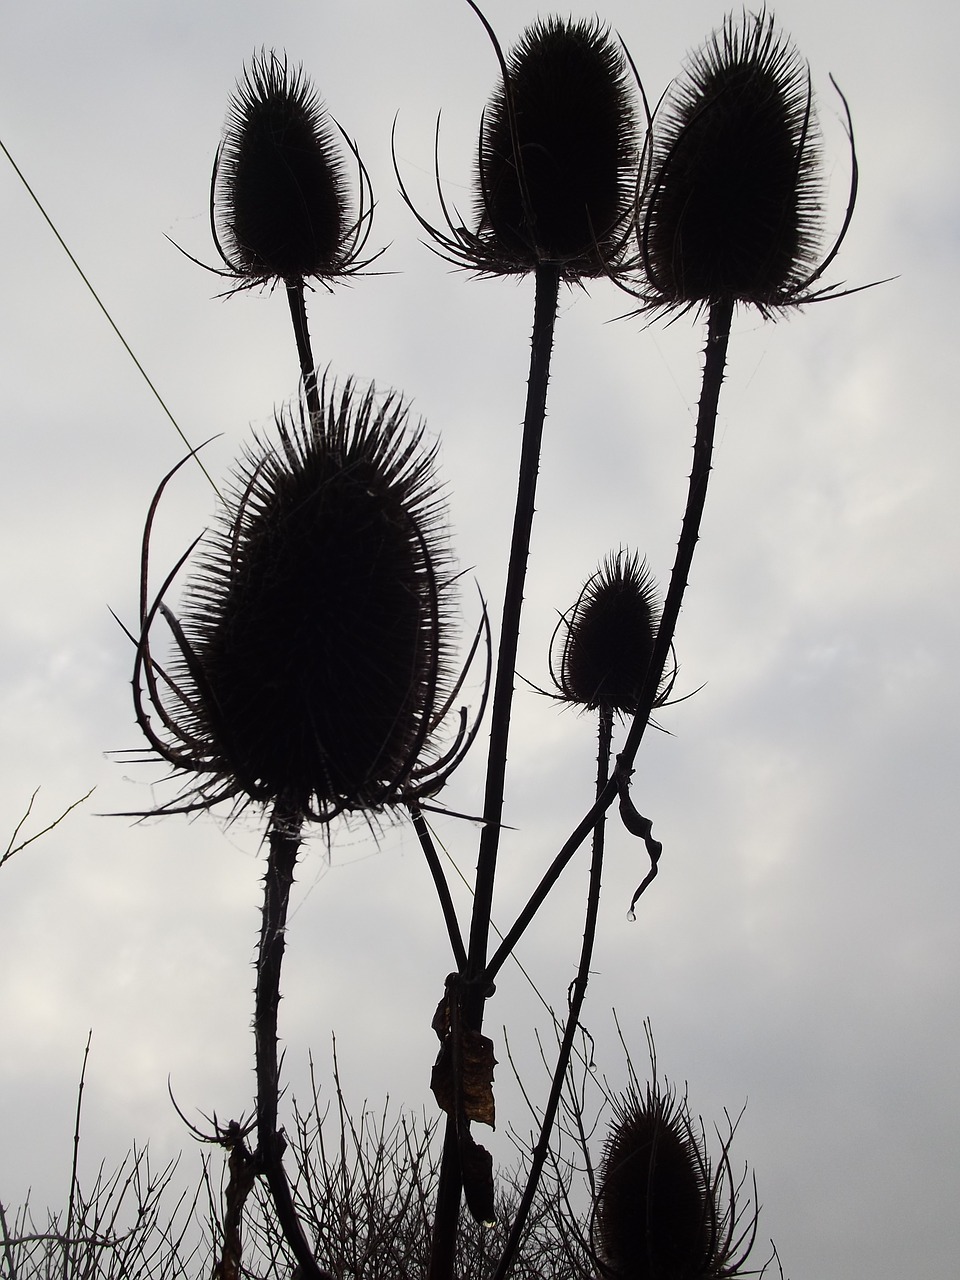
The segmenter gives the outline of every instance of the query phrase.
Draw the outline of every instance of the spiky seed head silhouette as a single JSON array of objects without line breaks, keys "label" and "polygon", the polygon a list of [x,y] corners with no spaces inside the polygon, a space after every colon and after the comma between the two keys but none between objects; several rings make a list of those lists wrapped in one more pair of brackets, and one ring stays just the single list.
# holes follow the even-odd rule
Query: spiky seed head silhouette
[{"label": "spiky seed head silhouette", "polygon": [[299,67],[290,67],[285,56],[263,51],[246,66],[229,105],[223,137],[214,165],[211,192],[211,213],[215,242],[228,274],[238,280],[240,289],[282,281],[292,285],[313,278],[325,283],[360,270],[359,257],[370,228],[372,209],[368,179],[353,144],[348,143],[360,172],[358,207],[354,210],[337,126],[329,117],[313,85]]},{"label": "spiky seed head silhouette", "polygon": [[678,1099],[672,1089],[662,1090],[655,1078],[642,1095],[634,1083],[617,1101],[600,1168],[594,1218],[594,1235],[605,1274],[623,1280],[724,1280],[744,1274],[757,1231],[756,1198],[739,1201],[744,1179],[734,1179],[728,1154],[735,1126],[731,1126],[715,1170],[707,1152],[702,1124],[695,1127],[686,1099]]},{"label": "spiky seed head silhouette", "polygon": [[654,584],[644,562],[636,555],[622,549],[610,555],[584,585],[574,606],[562,616],[554,635],[551,657],[551,674],[561,700],[592,710],[599,708],[626,715],[637,711],[654,646],[660,614]]},{"label": "spiky seed head silhouette", "polygon": [[691,58],[668,92],[654,121],[652,155],[638,227],[640,254],[645,280],[636,293],[650,308],[697,307],[726,301],[753,304],[766,315],[840,291],[811,288],[836,255],[852,215],[856,192],[856,163],[851,130],[852,180],[847,213],[841,232],[827,256],[817,261],[822,229],[821,153],[808,66],[790,41],[776,27],[766,11],[729,18]]},{"label": "spiky seed head silhouette", "polygon": [[548,17],[529,26],[514,49],[505,55],[492,29],[473,0],[467,0],[483,21],[501,66],[501,80],[482,116],[475,179],[474,231],[467,228],[457,210],[449,210],[440,193],[447,229],[437,229],[418,213],[404,190],[406,200],[442,256],[481,275],[526,274],[541,265],[555,265],[564,279],[571,282],[615,272],[631,233],[636,194],[637,164],[634,88],[625,58],[601,23]]},{"label": "spiky seed head silhouette", "polygon": [[[320,414],[282,412],[276,422],[276,440],[259,439],[241,461],[231,495],[188,580],[182,617],[177,620],[163,602],[163,591],[149,606],[146,585],[141,588],[144,612],[134,682],[138,719],[155,751],[189,777],[186,792],[168,811],[204,808],[223,800],[277,801],[322,822],[345,810],[377,810],[438,787],[460,756],[434,747],[456,686],[450,672],[452,562],[434,469],[434,451],[424,447],[422,427],[409,428],[407,408],[397,395],[358,394],[349,382],[340,393],[322,383]],[[162,668],[150,648],[151,625],[162,613],[177,640],[174,661]],[[152,510],[145,538],[144,573],[147,565]]]},{"label": "spiky seed head silhouette", "polygon": [[559,264],[569,277],[603,275],[618,254],[635,193],[636,131],[630,80],[623,55],[599,21],[576,21],[547,17],[528,27],[507,60],[502,81],[484,112],[479,153],[476,204],[477,235],[481,245],[517,272],[527,272],[542,262]]}]

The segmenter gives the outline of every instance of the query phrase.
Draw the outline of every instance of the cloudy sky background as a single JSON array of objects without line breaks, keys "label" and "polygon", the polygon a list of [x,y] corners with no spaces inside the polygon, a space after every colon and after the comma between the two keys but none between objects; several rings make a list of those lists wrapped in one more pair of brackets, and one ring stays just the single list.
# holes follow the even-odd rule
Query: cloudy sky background
[{"label": "cloudy sky background", "polygon": [[[587,1019],[602,1070],[616,1086],[625,1078],[612,1007],[642,1070],[644,1017],[652,1020],[663,1075],[682,1082],[709,1126],[748,1103],[734,1152],[756,1168],[764,1208],[760,1235],[775,1238],[789,1276],[949,1275],[960,1247],[959,786],[957,443],[955,396],[958,219],[956,10],[925,0],[904,9],[845,0],[782,0],[776,14],[810,61],[823,124],[831,224],[842,218],[849,169],[831,71],[852,104],[862,175],[860,206],[832,279],[897,281],[774,324],[737,316],[706,517],[677,638],[681,691],[702,690],[661,717],[673,736],[650,735],[639,758],[635,794],[665,845],[660,877],[631,925],[625,909],[645,866],[638,844],[613,826]],[[93,798],[0,871],[0,1200],[65,1203],[76,1084],[90,1027],[82,1168],[89,1173],[147,1139],[158,1161],[186,1146],[185,1182],[200,1164],[167,1097],[168,1075],[181,1106],[234,1117],[252,1104],[252,966],[263,862],[257,822],[175,817],[138,824],[101,813],[146,808],[170,795],[161,768],[123,763],[109,753],[140,745],[129,693],[132,649],[107,610],[135,620],[141,522],[155,486],[184,448],[6,161],[0,156],[0,397],[5,450],[0,476],[0,824],[10,833],[39,785],[28,834],[95,785]],[[38,3],[4,17],[0,61],[0,133],[192,442],[219,435],[204,456],[215,477],[296,388],[298,369],[282,295],[213,300],[219,285],[165,240],[211,262],[207,182],[229,95],[244,61],[263,44],[303,62],[367,162],[379,201],[373,236],[385,272],[309,304],[315,352],[337,374],[404,390],[441,440],[457,553],[495,605],[500,597],[525,384],[533,283],[473,282],[429,254],[396,191],[388,145],[395,112],[400,167],[422,207],[432,209],[432,135],[439,110],[444,190],[466,210],[478,115],[497,75],[493,54],[476,18],[461,0],[83,3]],[[552,626],[601,557],[622,543],[642,551],[665,583],[679,532],[703,338],[693,321],[643,329],[611,285],[562,298],[520,660],[521,673],[542,685]],[[308,844],[293,904],[281,1015],[288,1081],[302,1096],[310,1049],[326,1081],[334,1031],[348,1099],[429,1109],[433,1011],[451,963],[429,878],[411,831],[390,826],[375,843],[360,824]],[[594,726],[521,689],[495,916],[505,926],[590,800]],[[611,0],[601,13],[625,38],[654,99],[726,10],[703,0],[648,7]],[[520,974],[508,966],[486,1020],[497,1042],[500,1126],[488,1145],[509,1161],[508,1121],[527,1126],[504,1052],[502,1025],[532,1090],[545,1085],[533,1033],[550,1021]],[[578,857],[519,953],[545,1000],[560,1007],[578,955],[587,864]],[[157,570],[175,558],[213,514],[213,493],[197,469],[185,470],[164,503],[155,541]],[[486,12],[506,45],[537,15],[533,4],[488,0]],[[437,820],[436,833],[469,876],[477,833],[459,821]],[[455,808],[478,806],[481,748],[448,792]],[[477,609],[466,588],[464,627]]]}]

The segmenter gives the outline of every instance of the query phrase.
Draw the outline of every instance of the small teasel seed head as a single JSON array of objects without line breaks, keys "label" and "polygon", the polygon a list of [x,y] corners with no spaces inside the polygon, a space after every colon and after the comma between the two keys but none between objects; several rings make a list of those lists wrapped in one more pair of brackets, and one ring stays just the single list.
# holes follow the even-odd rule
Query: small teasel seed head
[{"label": "small teasel seed head", "polygon": [[250,60],[230,102],[223,138],[214,169],[212,204],[215,237],[222,257],[232,273],[250,285],[280,281],[295,283],[310,278],[326,279],[346,273],[356,252],[356,224],[350,208],[344,161],[338,144],[337,131],[314,88],[299,67],[290,67],[285,56],[264,52]]},{"label": "small teasel seed head", "polygon": [[585,584],[573,608],[563,615],[554,636],[551,671],[560,699],[587,709],[605,709],[627,715],[637,711],[654,646],[659,620],[659,611],[654,582],[642,559],[622,549],[609,556]]},{"label": "small teasel seed head", "polygon": [[305,815],[324,821],[346,810],[378,810],[439,786],[451,765],[450,753],[438,749],[437,737],[452,697],[452,563],[444,511],[434,472],[435,450],[424,447],[422,427],[410,428],[407,408],[397,395],[357,394],[350,382],[340,392],[323,382],[320,413],[284,411],[276,421],[276,439],[258,439],[239,465],[233,492],[188,581],[181,621],[167,611],[179,650],[165,675],[142,641],[138,660],[154,711],[171,735],[165,741],[139,717],[152,746],[179,770],[198,777],[187,808],[205,808],[225,799],[287,802]]},{"label": "small teasel seed head", "polygon": [[729,1155],[734,1126],[723,1144],[716,1171],[707,1152],[702,1124],[694,1125],[686,1099],[678,1099],[672,1089],[661,1090],[655,1078],[642,1095],[635,1083],[614,1103],[614,1116],[599,1171],[594,1219],[594,1236],[606,1274],[622,1280],[725,1280],[750,1273],[744,1270],[757,1232],[756,1198],[737,1203],[743,1182],[732,1177]]},{"label": "small teasel seed head", "polygon": [[632,85],[623,54],[599,21],[572,21],[549,16],[530,26],[504,61],[505,75],[484,113],[479,152],[475,246],[478,269],[500,274],[528,272],[541,263],[558,264],[568,280],[612,271],[622,249],[634,202],[636,175],[636,123]]},{"label": "small teasel seed head", "polygon": [[651,307],[694,306],[726,301],[753,304],[765,313],[809,299],[806,286],[819,275],[816,259],[821,230],[820,154],[807,64],[765,11],[729,18],[688,61],[685,70],[668,92],[655,120],[652,163],[639,224],[640,249],[646,280],[639,293]]}]

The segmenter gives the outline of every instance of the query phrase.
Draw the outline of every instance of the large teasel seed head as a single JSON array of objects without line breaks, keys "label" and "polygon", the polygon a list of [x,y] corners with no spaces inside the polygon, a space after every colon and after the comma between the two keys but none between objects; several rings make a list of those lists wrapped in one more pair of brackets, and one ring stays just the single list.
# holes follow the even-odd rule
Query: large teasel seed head
[{"label": "large teasel seed head", "polygon": [[593,1235],[603,1263],[603,1274],[623,1280],[723,1280],[742,1275],[757,1232],[756,1198],[737,1203],[743,1183],[732,1176],[729,1154],[733,1125],[715,1170],[707,1152],[702,1124],[694,1125],[685,1097],[678,1100],[672,1089],[661,1090],[655,1079],[642,1096],[635,1084],[614,1104],[614,1116],[600,1166]]},{"label": "large teasel seed head", "polygon": [[633,210],[636,179],[636,127],[632,85],[624,57],[599,21],[572,21],[550,16],[531,25],[503,61],[504,75],[484,114],[480,139],[477,202],[476,265],[482,270],[500,274],[528,272],[543,263],[558,264],[567,279],[600,275],[612,269],[621,251],[627,222]]},{"label": "large teasel seed head", "polygon": [[640,250],[646,278],[639,294],[653,307],[692,306],[728,301],[752,304],[766,312],[810,299],[806,288],[819,274],[816,259],[821,230],[820,158],[808,66],[765,11],[729,18],[689,60],[684,71],[669,90],[655,120],[652,161],[639,226]]},{"label": "large teasel seed head", "polygon": [[215,240],[229,272],[249,286],[279,281],[295,283],[314,277],[324,281],[349,272],[359,250],[358,229],[365,215],[352,213],[345,164],[340,148],[337,128],[328,116],[315,89],[299,67],[289,67],[286,57],[264,51],[249,62],[230,102],[223,137],[214,168],[211,199]]},{"label": "large teasel seed head", "polygon": [[436,749],[436,734],[450,702],[452,562],[434,469],[434,451],[424,447],[421,427],[410,429],[407,408],[397,395],[357,394],[350,382],[341,391],[322,385],[320,414],[282,412],[276,422],[276,440],[261,439],[245,454],[220,522],[208,537],[187,588],[180,622],[163,608],[179,647],[173,664],[163,673],[142,641],[139,661],[156,715],[172,736],[162,742],[144,714],[138,717],[154,747],[179,770],[198,777],[188,808],[208,807],[220,800],[283,801],[305,815],[324,821],[345,810],[376,810],[414,796],[437,778],[438,761],[451,762]]},{"label": "large teasel seed head", "polygon": [[574,606],[562,616],[554,636],[551,671],[560,699],[587,709],[601,709],[627,715],[637,711],[655,642],[660,613],[654,583],[644,563],[637,555],[622,549],[608,556],[583,587]]}]

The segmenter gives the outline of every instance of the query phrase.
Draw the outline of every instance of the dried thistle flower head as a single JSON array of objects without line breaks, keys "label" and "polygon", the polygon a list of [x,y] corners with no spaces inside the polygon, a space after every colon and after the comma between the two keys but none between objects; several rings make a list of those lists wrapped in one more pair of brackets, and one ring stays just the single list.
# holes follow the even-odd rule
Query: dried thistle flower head
[{"label": "dried thistle flower head", "polygon": [[[283,800],[307,816],[326,821],[343,810],[376,809],[437,788],[460,757],[435,750],[435,736],[456,689],[450,677],[452,565],[434,471],[434,451],[423,448],[422,428],[408,429],[408,409],[394,393],[379,401],[372,389],[359,398],[349,382],[341,392],[321,386],[322,413],[279,416],[276,442],[259,439],[240,465],[233,493],[187,585],[182,621],[175,619],[159,598],[147,608],[146,585],[141,586],[144,614],[134,682],[138,719],[154,749],[178,770],[195,776],[179,810],[208,807],[224,799]],[[169,672],[159,668],[150,650],[150,625],[161,611],[172,628],[179,649]],[[143,551],[145,573],[152,511]],[[152,727],[147,702],[162,728]]]},{"label": "dried thistle flower head", "polygon": [[528,27],[515,48],[505,56],[493,31],[473,0],[467,0],[483,22],[501,65],[501,81],[484,112],[480,131],[475,200],[475,231],[470,231],[443,205],[448,230],[438,230],[413,211],[445,257],[461,265],[489,275],[526,274],[541,265],[555,265],[569,282],[614,272],[631,231],[637,180],[636,119],[631,78],[625,59],[607,29],[598,22],[547,17]]},{"label": "dried thistle flower head", "polygon": [[772,15],[762,12],[728,19],[688,61],[686,68],[667,94],[655,124],[652,161],[639,228],[640,250],[646,281],[638,293],[650,307],[692,306],[724,302],[752,303],[766,314],[836,292],[810,288],[836,254],[851,217],[856,190],[856,158],[846,221],[829,255],[817,263],[822,227],[822,190],[819,141],[814,114],[809,68],[788,38],[776,29]]},{"label": "dried thistle flower head", "polygon": [[503,78],[484,114],[480,146],[477,202],[478,240],[485,250],[509,264],[512,271],[525,272],[544,262],[559,264],[571,277],[602,275],[617,257],[635,192],[636,130],[630,82],[624,57],[599,21],[576,21],[547,17],[529,26],[508,58]]},{"label": "dried thistle flower head", "polygon": [[290,68],[285,56],[263,50],[246,68],[229,105],[224,134],[214,166],[210,200],[214,237],[227,271],[246,287],[281,281],[292,285],[312,277],[325,282],[359,270],[358,257],[369,233],[372,205],[366,173],[350,143],[360,174],[359,210],[353,213],[344,158],[339,145],[338,128],[327,114],[315,89],[299,67]]},{"label": "dried thistle flower head", "polygon": [[634,1084],[615,1104],[615,1115],[604,1151],[599,1175],[594,1232],[606,1274],[627,1280],[723,1280],[744,1274],[757,1231],[756,1197],[739,1204],[744,1179],[734,1180],[729,1154],[734,1125],[723,1143],[716,1171],[707,1153],[702,1124],[695,1127],[685,1098],[678,1100],[671,1088],[662,1093],[655,1077],[642,1096]]},{"label": "dried thistle flower head", "polygon": [[561,699],[588,709],[604,709],[630,715],[637,710],[655,642],[659,618],[654,582],[644,563],[638,556],[622,549],[610,555],[585,584],[573,608],[563,615],[554,634],[551,673]]}]

